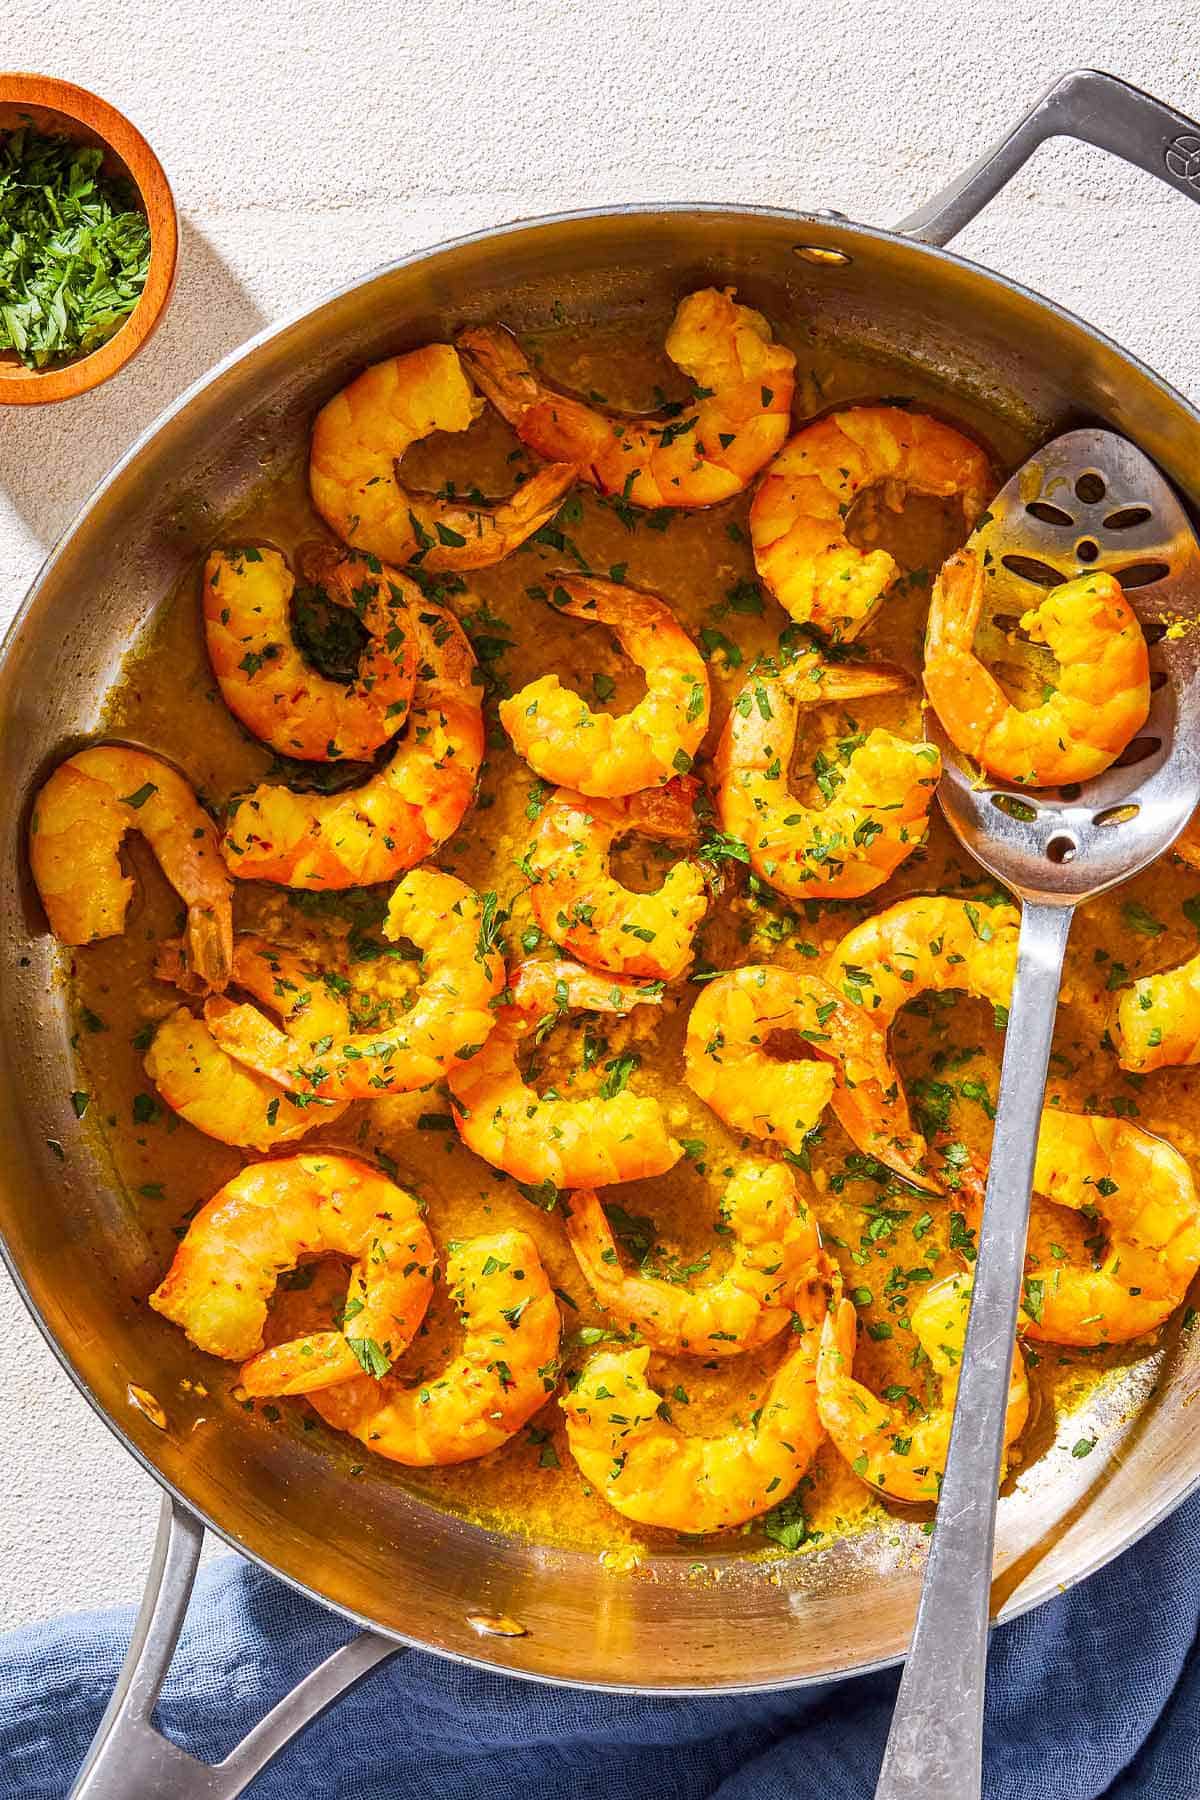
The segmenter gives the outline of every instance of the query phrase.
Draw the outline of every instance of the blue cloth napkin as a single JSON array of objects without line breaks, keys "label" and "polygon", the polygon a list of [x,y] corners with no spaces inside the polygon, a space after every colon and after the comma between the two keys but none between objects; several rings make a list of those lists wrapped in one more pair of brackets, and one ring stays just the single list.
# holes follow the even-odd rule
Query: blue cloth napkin
[{"label": "blue cloth napkin", "polygon": [[[649,1800],[871,1800],[896,1687],[895,1672],[783,1693],[697,1700],[647,1699],[541,1686],[409,1652],[376,1670],[282,1754],[251,1789],[257,1800]],[[995,1634],[990,1662],[985,1791],[988,1800],[1195,1800],[1200,1794],[1200,1495],[1093,1579]],[[351,1635],[353,1628],[238,1558],[227,1558],[203,1573],[157,1716],[164,1733],[204,1760],[217,1760],[303,1675]],[[0,1638],[0,1794],[7,1800],[62,1800],[84,1755],[122,1661],[134,1614],[122,1611],[76,1616]]]}]

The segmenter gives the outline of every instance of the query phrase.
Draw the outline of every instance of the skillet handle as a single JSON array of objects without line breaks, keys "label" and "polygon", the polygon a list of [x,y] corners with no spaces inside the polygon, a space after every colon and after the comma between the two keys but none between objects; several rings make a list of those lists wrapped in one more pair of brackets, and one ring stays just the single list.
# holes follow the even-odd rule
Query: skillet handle
[{"label": "skillet handle", "polygon": [[157,1540],[129,1650],[110,1701],[68,1800],[237,1800],[280,1750],[350,1687],[402,1647],[379,1635],[366,1631],[327,1658],[274,1707],[218,1766],[204,1764],[165,1738],[153,1726],[152,1715],[187,1613],[204,1534],[202,1523],[168,1496],[164,1496]]},{"label": "skillet handle", "polygon": [[1000,142],[992,147],[966,172],[899,224],[897,230],[930,245],[944,246],[985,208],[1018,172],[1040,144],[1055,136],[1069,136],[1107,151],[1152,174],[1191,199],[1200,201],[1200,126],[1152,96],[1113,75],[1098,70],[1078,69],[1059,78]]}]

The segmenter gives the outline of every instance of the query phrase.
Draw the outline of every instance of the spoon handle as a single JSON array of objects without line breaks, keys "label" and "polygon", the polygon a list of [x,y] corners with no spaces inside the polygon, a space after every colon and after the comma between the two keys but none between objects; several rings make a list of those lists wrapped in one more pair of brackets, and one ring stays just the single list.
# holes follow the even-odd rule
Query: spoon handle
[{"label": "spoon handle", "polygon": [[916,1622],[874,1800],[974,1800],[981,1794],[983,1713],[996,1505],[1035,1156],[1062,967],[1073,908],[1027,903],[1023,909],[973,1293],[949,1451]]}]

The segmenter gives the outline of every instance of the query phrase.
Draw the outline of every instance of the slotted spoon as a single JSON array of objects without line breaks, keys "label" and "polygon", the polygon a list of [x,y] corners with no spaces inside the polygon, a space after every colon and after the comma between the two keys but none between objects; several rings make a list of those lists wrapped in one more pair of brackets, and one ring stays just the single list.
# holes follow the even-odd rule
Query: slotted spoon
[{"label": "slotted spoon", "polygon": [[1111,432],[1083,428],[1060,437],[1038,452],[1003,488],[973,533],[972,547],[997,570],[997,587],[1023,612],[1047,586],[1096,568],[1121,578],[1149,640],[1152,690],[1149,720],[1117,765],[1082,786],[1034,791],[980,780],[946,744],[939,799],[948,823],[968,852],[1020,898],[1021,926],[970,1314],[947,1464],[916,1623],[876,1793],[876,1800],[974,1800],[981,1794],[983,1709],[996,1505],[1010,1369],[1018,1315],[1035,1154],[1065,948],[1075,907],[1134,876],[1171,846],[1200,802],[1200,547],[1179,499],[1151,462],[1129,441]]}]

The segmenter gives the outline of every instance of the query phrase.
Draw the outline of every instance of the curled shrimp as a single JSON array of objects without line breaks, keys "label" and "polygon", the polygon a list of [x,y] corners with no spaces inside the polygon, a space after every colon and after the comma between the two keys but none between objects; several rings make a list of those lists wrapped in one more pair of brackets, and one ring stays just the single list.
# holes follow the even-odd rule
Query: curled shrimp
[{"label": "curled shrimp", "polygon": [[[920,1186],[924,1181],[924,1143],[909,1123],[907,1109],[883,1036],[855,1005],[818,974],[800,974],[767,965],[746,965],[719,975],[704,988],[689,1017],[685,1046],[685,1080],[732,1130],[768,1140],[795,1154],[803,1153],[805,1141],[831,1100],[841,1118],[844,1109],[887,1113],[889,1164]],[[800,1038],[819,1060],[779,1060],[768,1053],[769,1039],[777,1033]]]},{"label": "curled shrimp", "polygon": [[1138,979],[1118,993],[1108,1027],[1122,1068],[1139,1073],[1200,1062],[1200,954],[1177,966]]},{"label": "curled shrimp", "polygon": [[783,448],[760,482],[749,514],[756,569],[790,616],[844,642],[854,639],[865,627],[900,571],[887,551],[857,549],[846,536],[846,519],[858,494],[881,483],[888,502],[898,507],[907,492],[960,499],[968,528],[978,515],[992,486],[988,460],[978,445],[950,427],[926,415],[889,405],[862,405],[835,412],[802,428]]},{"label": "curled shrimp", "polygon": [[40,790],[33,806],[29,842],[31,869],[54,935],[65,944],[78,945],[122,934],[135,881],[122,872],[119,850],[126,833],[136,831],[144,837],[167,879],[188,909],[184,940],[188,965],[208,988],[218,992],[228,981],[232,958],[232,884],[222,863],[217,832],[187,781],[169,764],[151,753],[106,743],[79,752],[60,764]]},{"label": "curled shrimp", "polygon": [[669,1133],[658,1101],[624,1087],[609,1097],[542,1097],[526,1083],[517,1061],[521,1042],[544,1031],[573,1009],[620,1015],[641,1004],[661,1001],[661,987],[602,974],[570,962],[524,962],[511,972],[505,1003],[497,1007],[495,1029],[476,1055],[448,1073],[455,1125],[468,1148],[521,1183],[563,1189],[599,1186],[665,1173],[682,1156],[682,1147]]},{"label": "curled shrimp", "polygon": [[466,1329],[461,1352],[439,1373],[407,1387],[396,1375],[377,1381],[361,1376],[311,1396],[314,1407],[328,1424],[357,1438],[374,1453],[409,1466],[451,1465],[482,1457],[506,1442],[540,1409],[556,1386],[560,1327],[559,1309],[533,1240],[518,1229],[471,1239],[457,1246],[447,1258],[446,1279]]},{"label": "curled shrimp", "polygon": [[387,764],[364,784],[346,792],[326,795],[297,793],[284,786],[260,785],[238,803],[226,830],[222,850],[234,875],[323,892],[393,879],[429,855],[456,830],[473,799],[484,750],[482,687],[476,684],[476,663],[466,636],[453,614],[425,599],[407,579],[400,584],[411,605],[417,640],[418,672],[407,726]]},{"label": "curled shrimp", "polygon": [[1023,1329],[1029,1337],[1084,1347],[1127,1342],[1155,1328],[1182,1302],[1200,1263],[1200,1205],[1187,1161],[1173,1146],[1124,1120],[1067,1113],[1049,1107],[1043,1112],[1034,1175],[1034,1192],[1057,1205],[1083,1212],[1099,1226],[1101,1241],[1089,1237],[1090,1259],[1082,1266],[1050,1248],[1049,1255],[1027,1258]]},{"label": "curled shrimp", "polygon": [[824,1433],[816,1407],[815,1332],[811,1333],[783,1358],[750,1420],[713,1437],[688,1436],[662,1418],[663,1399],[647,1381],[649,1347],[597,1352],[585,1365],[575,1386],[561,1396],[571,1452],[584,1478],[614,1509],[638,1523],[694,1535],[731,1528],[769,1510],[794,1491],[823,1441]]},{"label": "curled shrimp", "polygon": [[1019,622],[1033,640],[1049,646],[1059,664],[1058,688],[1043,705],[1024,711],[1012,704],[998,682],[974,653],[973,642],[983,603],[984,567],[972,551],[963,549],[943,566],[934,585],[926,631],[924,679],[927,696],[951,742],[991,773],[1009,781],[1041,786],[1083,782],[1108,769],[1145,722],[1150,702],[1148,651],[1137,617],[1114,577],[1098,569],[1053,588]]},{"label": "curled shrimp", "polygon": [[[877,1085],[840,1086],[833,1102],[840,1123],[859,1149],[912,1180],[916,1171],[923,1186],[939,1186],[928,1168],[923,1140],[913,1132],[899,1076],[886,1049],[886,1035],[901,1007],[925,993],[963,990],[1006,1015],[1016,968],[1019,915],[1016,908],[936,895],[910,897],[851,928],[830,954],[825,971],[827,980],[881,1032],[892,1077]],[[967,1184],[971,1209],[979,1197],[971,1191],[982,1184],[982,1173],[973,1166],[955,1178]]]},{"label": "curled shrimp", "polygon": [[676,843],[694,837],[693,781],[688,778],[617,800],[591,799],[566,789],[557,789],[542,805],[523,864],[534,880],[529,899],[539,927],[551,940],[584,963],[619,974],[671,981],[683,974],[691,959],[695,936],[708,904],[703,872],[694,860],[675,861],[654,893],[635,893],[610,873],[609,858],[614,842],[628,832]]},{"label": "curled shrimp", "polygon": [[314,425],[309,464],[310,492],[317,511],[343,541],[394,563],[420,563],[430,572],[462,571],[488,566],[506,558],[552,517],[575,477],[574,465],[564,460],[539,471],[505,500],[493,503],[412,492],[401,484],[395,467],[413,443],[435,431],[466,432],[482,410],[452,345],[433,344],[370,366],[322,408]]},{"label": "curled shrimp", "polygon": [[763,315],[734,301],[735,289],[706,288],[690,294],[679,303],[666,338],[666,354],[694,385],[695,398],[685,405],[642,416],[612,413],[550,387],[529,363],[512,334],[498,325],[467,329],[456,340],[468,368],[487,397],[537,454],[572,462],[580,478],[636,507],[707,507],[742,491],[787,437],[794,384],[795,354],[774,340]]},{"label": "curled shrimp", "polygon": [[578,694],[562,685],[556,673],[544,675],[501,702],[498,715],[515,749],[543,779],[593,797],[621,797],[669,782],[673,774],[686,773],[708,727],[710,697],[707,669],[701,654],[667,605],[659,596],[596,577],[561,573],[551,578],[550,598],[566,614],[610,627],[624,652],[642,669],[646,680],[646,695],[628,712],[618,715],[594,712]]},{"label": "curled shrimp", "polygon": [[308,546],[301,557],[301,572],[326,600],[353,612],[369,636],[355,679],[349,685],[321,676],[299,651],[292,634],[291,607],[296,581],[284,557],[273,548],[252,546],[212,552],[205,564],[202,603],[208,654],[226,705],[251,733],[283,755],[305,760],[367,759],[402,727],[410,703],[416,671],[416,640],[410,614],[410,599],[396,575],[375,559],[322,545]]},{"label": "curled shrimp", "polygon": [[[345,1104],[281,1094],[277,1083],[236,1062],[217,1041],[205,1020],[181,1005],[158,1025],[144,1059],[144,1068],[167,1105],[202,1133],[225,1143],[262,1152],[298,1140],[319,1125],[331,1123],[345,1110]],[[268,1010],[278,1013],[287,1028],[311,1044],[348,1028],[345,1004],[313,968],[292,952],[272,945],[252,934],[239,934],[234,943],[231,984],[251,995]],[[179,943],[165,944],[155,964],[158,977],[186,989],[194,985],[183,965]]]},{"label": "curled shrimp", "polygon": [[778,669],[760,666],[752,672],[730,710],[714,762],[717,779],[717,803],[723,829],[746,845],[751,866],[763,881],[790,898],[856,898],[880,886],[927,837],[929,809],[940,773],[940,754],[933,745],[905,740],[878,728],[837,756],[819,755],[816,775],[827,800],[823,807],[803,806],[791,793],[790,768],[799,717],[806,709],[868,695],[900,692],[912,684],[904,672],[889,665],[837,666],[809,654]]},{"label": "curled shrimp", "polygon": [[493,1002],[505,984],[504,962],[492,943],[491,926],[479,894],[456,877],[433,868],[411,870],[392,893],[383,929],[388,940],[409,939],[421,952],[421,978],[409,1009],[393,1027],[350,1033],[344,1011],[339,1025],[313,1036],[311,1016],[302,1016],[302,1033],[276,1027],[255,1006],[236,1006],[224,998],[208,1002],[204,1016],[217,1044],[239,1062],[295,1095],[346,1101],[423,1088],[478,1052],[496,1022]]},{"label": "curled shrimp", "polygon": [[584,1189],[572,1193],[566,1231],[581,1270],[599,1304],[626,1329],[633,1328],[651,1346],[661,1351],[709,1356],[733,1356],[762,1346],[791,1324],[797,1291],[826,1276],[817,1223],[800,1195],[792,1172],[782,1163],[744,1157],[736,1166],[720,1203],[721,1230],[730,1240],[731,1257],[724,1272],[691,1288],[644,1270],[635,1274],[622,1267],[616,1240],[596,1191]]},{"label": "curled shrimp", "polygon": [[[895,1500],[917,1503],[938,1500],[946,1462],[970,1304],[972,1277],[960,1273],[929,1288],[911,1312],[912,1329],[930,1372],[941,1387],[936,1402],[906,1386],[890,1390],[887,1404],[853,1377],[857,1316],[852,1302],[843,1299],[824,1321],[817,1364],[817,1400],[821,1422],[843,1459],[863,1481]],[[1014,1351],[1004,1429],[1004,1445],[1010,1448],[1023,1430],[1029,1414],[1030,1396],[1024,1355],[1018,1345]]]},{"label": "curled shrimp", "polygon": [[[307,1393],[342,1382],[368,1368],[379,1377],[410,1343],[424,1316],[433,1289],[434,1249],[416,1200],[370,1165],[348,1156],[311,1154],[250,1164],[207,1201],[193,1219],[167,1273],[148,1301],[158,1313],[183,1328],[196,1347],[212,1355],[244,1362],[240,1383],[250,1394]],[[268,1305],[280,1276],[306,1257],[331,1253],[353,1259],[344,1317],[345,1330],[330,1330],[261,1350]]]}]

